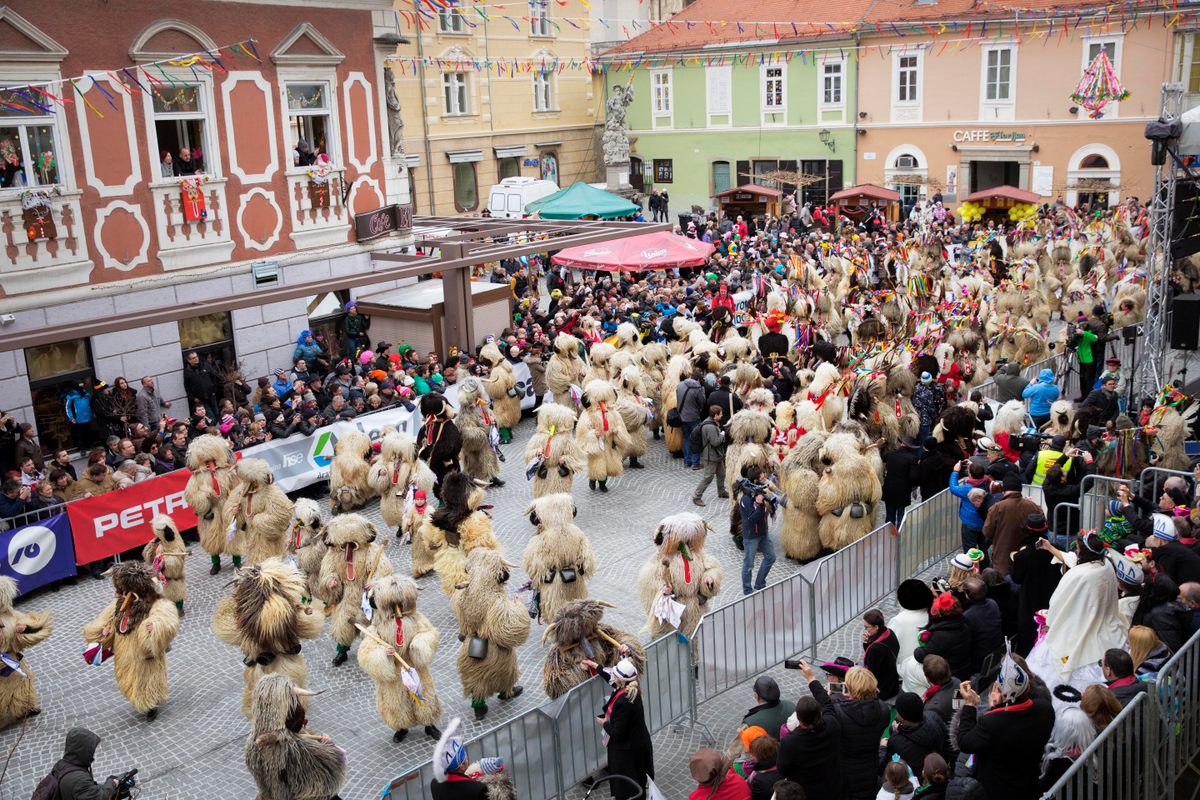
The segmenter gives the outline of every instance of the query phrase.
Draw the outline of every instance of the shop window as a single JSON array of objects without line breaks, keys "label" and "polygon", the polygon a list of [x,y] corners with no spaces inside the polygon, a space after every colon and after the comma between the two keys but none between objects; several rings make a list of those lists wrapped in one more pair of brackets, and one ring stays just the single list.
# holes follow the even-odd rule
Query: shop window
[{"label": "shop window", "polygon": [[559,165],[556,153],[550,152],[542,153],[540,160],[540,170],[542,179],[554,182],[557,185],[559,185]]},{"label": "shop window", "polygon": [[717,195],[732,188],[730,173],[730,162],[726,161],[717,161],[712,163],[712,194]]},{"label": "shop window", "polygon": [[465,72],[444,73],[442,77],[444,100],[444,113],[448,116],[459,116],[469,114],[469,108],[467,90],[467,84],[468,78]]},{"label": "shop window", "polygon": [[[309,144],[314,164],[317,156],[323,153],[333,158],[330,148],[332,141],[331,115],[329,98],[330,90],[328,82],[310,83],[289,83],[285,85],[290,140],[284,144],[292,149],[302,140]],[[293,166],[310,166],[301,162],[302,155],[298,151],[292,150]]]},{"label": "shop window", "polygon": [[81,386],[90,394],[95,373],[92,362],[89,343],[86,338],[26,348],[24,352],[32,400],[34,421],[42,451],[48,454],[58,449],[86,448],[92,444],[94,438],[89,434],[81,434],[77,437],[66,413],[67,394]]},{"label": "shop window", "polygon": [[673,183],[673,159],[653,159],[654,179],[654,183]]},{"label": "shop window", "polygon": [[516,177],[520,176],[520,159],[515,157],[497,158],[497,165],[498,177],[501,181],[507,178]]},{"label": "shop window", "polygon": [[206,156],[206,136],[207,116],[204,94],[200,85],[178,83],[173,86],[157,86],[152,102],[154,126],[160,165],[164,161],[165,155],[169,154],[173,162],[172,175],[189,175],[208,171]]},{"label": "shop window", "polygon": [[778,160],[756,160],[752,162],[753,177],[752,182],[770,188],[779,188],[773,180],[769,179],[765,176],[780,169]]},{"label": "shop window", "polygon": [[453,163],[453,190],[456,209],[461,212],[474,211],[478,205],[478,195],[476,179],[475,162]]},{"label": "shop window", "polygon": [[[307,309],[309,323],[308,328],[312,333],[316,343],[329,353],[329,365],[335,364],[342,358],[341,323],[345,316],[344,303],[349,300],[349,291],[324,293],[308,298]],[[310,370],[315,366],[309,363]]]},{"label": "shop window", "polygon": [[202,363],[209,367],[216,376],[223,378],[229,370],[237,367],[236,351],[233,339],[233,325],[229,311],[182,319],[178,323],[181,350],[185,361],[188,352],[196,351]]},{"label": "shop window", "polygon": [[0,189],[56,185],[60,182],[55,137],[54,115],[46,113],[15,92],[0,91]]}]

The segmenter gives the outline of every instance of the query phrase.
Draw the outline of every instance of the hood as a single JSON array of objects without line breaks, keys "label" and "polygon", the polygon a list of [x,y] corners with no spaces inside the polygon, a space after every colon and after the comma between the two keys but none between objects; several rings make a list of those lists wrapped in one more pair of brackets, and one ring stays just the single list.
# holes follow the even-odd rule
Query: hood
[{"label": "hood", "polygon": [[72,764],[83,767],[90,767],[93,761],[95,751],[100,741],[100,736],[84,728],[71,728],[66,736],[63,759]]},{"label": "hood", "polygon": [[1052,370],[1048,368],[1043,368],[1039,374],[1039,381],[1043,383],[1054,383],[1054,374]]},{"label": "hood", "polygon": [[1012,376],[1019,375],[1020,365],[1014,362],[1005,365],[1004,374]]}]

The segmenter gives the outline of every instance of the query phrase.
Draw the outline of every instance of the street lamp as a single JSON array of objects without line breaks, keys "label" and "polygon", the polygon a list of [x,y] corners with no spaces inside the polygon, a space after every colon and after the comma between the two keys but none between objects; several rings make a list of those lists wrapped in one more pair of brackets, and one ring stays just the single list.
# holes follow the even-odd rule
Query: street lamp
[{"label": "street lamp", "polygon": [[818,133],[818,139],[834,153],[836,150],[836,143],[833,139],[829,129],[821,129]]}]

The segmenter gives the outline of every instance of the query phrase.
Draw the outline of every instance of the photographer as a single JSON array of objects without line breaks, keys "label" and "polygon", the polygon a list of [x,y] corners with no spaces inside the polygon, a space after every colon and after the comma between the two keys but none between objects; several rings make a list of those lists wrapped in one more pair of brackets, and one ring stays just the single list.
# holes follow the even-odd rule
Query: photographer
[{"label": "photographer", "polygon": [[[756,464],[750,464],[745,468],[744,477],[737,482],[737,489],[744,549],[742,572],[743,593],[747,595],[766,586],[766,576],[777,559],[768,531],[768,517],[774,513],[774,496],[763,477],[761,468]],[[755,553],[761,550],[763,557],[755,583],[751,584]]]},{"label": "photographer", "polygon": [[66,735],[63,757],[56,763],[51,772],[38,787],[51,780],[58,791],[47,796],[61,800],[107,800],[129,796],[129,790],[132,786],[132,777],[122,780],[112,775],[99,784],[93,780],[91,768],[97,747],[101,740],[98,735],[84,728],[72,728]]},{"label": "photographer", "polygon": [[1098,363],[1094,345],[1098,345],[1098,349],[1103,350],[1103,343],[1100,339],[1091,329],[1091,323],[1086,320],[1080,320],[1074,328],[1068,325],[1068,343],[1075,351],[1079,367],[1080,392],[1075,402],[1082,402],[1096,380],[1100,364]]}]

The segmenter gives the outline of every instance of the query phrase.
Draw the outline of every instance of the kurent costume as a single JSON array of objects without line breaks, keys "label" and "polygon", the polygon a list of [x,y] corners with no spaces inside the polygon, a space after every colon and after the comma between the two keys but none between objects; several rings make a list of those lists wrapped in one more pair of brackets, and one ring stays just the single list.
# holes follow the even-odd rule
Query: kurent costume
[{"label": "kurent costume", "polygon": [[24,657],[24,650],[46,640],[54,630],[49,612],[24,612],[15,610],[12,605],[19,591],[16,582],[10,577],[0,575],[0,728],[6,727],[40,711],[34,676]]},{"label": "kurent costume", "polygon": [[581,400],[582,411],[576,428],[575,437],[578,448],[587,458],[587,468],[590,488],[607,492],[607,478],[623,474],[623,455],[631,445],[623,419],[615,406],[617,395],[612,385],[604,381],[593,381],[586,385]]},{"label": "kurent costume", "polygon": [[416,457],[416,441],[404,434],[393,432],[384,436],[381,445],[381,458],[372,465],[369,476],[370,486],[381,495],[380,508],[384,523],[389,527],[394,527],[398,540],[412,539],[412,574],[416,579],[433,570],[433,555],[426,547],[418,531],[429,508],[428,501],[433,497],[435,477],[428,465]]},{"label": "kurent costume", "polygon": [[494,757],[481,759],[475,763],[468,765],[464,742],[458,733],[460,726],[460,718],[454,718],[435,746],[432,762],[434,777],[430,785],[430,795],[433,800],[517,800],[514,783],[504,772],[503,759]]},{"label": "kurent costume", "polygon": [[[708,527],[704,519],[693,513],[684,512],[665,517],[656,528],[654,542],[658,550],[645,562],[638,575],[638,592],[648,616],[646,628],[653,640],[675,629],[688,638],[694,633],[708,600],[720,592],[723,571],[719,561],[704,550]],[[663,598],[672,599],[683,606],[678,627],[658,614],[665,603]]]},{"label": "kurent costume", "polygon": [[334,446],[335,455],[330,466],[329,481],[329,496],[330,508],[334,514],[355,510],[362,507],[374,494],[368,480],[372,450],[370,439],[359,430],[352,430],[341,435],[337,440]]},{"label": "kurent costume", "polygon": [[588,365],[583,376],[581,385],[585,386],[593,380],[609,381],[612,377],[610,361],[617,350],[612,345],[602,341],[592,345],[588,353]]},{"label": "kurent costume", "polygon": [[258,788],[257,800],[333,800],[346,781],[346,753],[327,738],[306,731],[307,718],[303,700],[315,693],[295,685],[286,675],[275,674],[263,677],[254,688],[250,732],[245,745],[245,763]]},{"label": "kurent costume", "polygon": [[587,597],[587,579],[595,573],[595,557],[589,540],[572,521],[578,510],[569,494],[553,494],[536,499],[528,511],[530,522],[536,527],[536,535],[531,538],[524,551],[524,570],[533,583],[540,620],[549,624],[556,619],[557,612],[565,603]]},{"label": "kurent costume", "polygon": [[311,601],[317,594],[316,590],[321,564],[325,554],[326,548],[323,538],[323,524],[318,503],[308,498],[298,498],[294,503],[293,518],[287,540],[287,557],[292,558],[305,577],[307,589],[304,600]]},{"label": "kurent costume", "polygon": [[[377,712],[385,724],[394,731],[393,742],[404,740],[408,728],[420,725],[431,738],[438,739],[441,734],[436,725],[441,715],[441,709],[430,668],[439,644],[439,632],[417,608],[418,588],[413,579],[402,575],[391,575],[378,579],[367,594],[373,613],[369,628],[379,639],[366,635],[360,644],[357,656],[359,664],[375,683]],[[414,692],[403,681],[407,669],[414,671],[420,686]]]},{"label": "kurent costume", "polygon": [[496,446],[500,440],[495,417],[492,411],[485,386],[478,378],[469,377],[459,382],[458,404],[459,410],[455,420],[462,437],[461,459],[463,472],[476,480],[490,483],[494,486],[501,486],[505,483],[499,479],[500,467]]},{"label": "kurent costume", "polygon": [[490,342],[482,347],[479,354],[480,361],[489,367],[489,374],[483,380],[492,403],[497,421],[501,443],[508,444],[512,439],[512,428],[519,423],[521,416],[521,397],[518,391],[516,377],[510,363],[505,359],[496,345]]},{"label": "kurent costume", "polygon": [[374,524],[360,514],[352,513],[339,515],[330,520],[325,529],[324,539],[328,548],[322,561],[318,583],[318,597],[332,608],[331,634],[336,644],[336,653],[332,663],[336,667],[346,662],[350,648],[358,634],[355,624],[365,624],[367,620],[362,610],[363,593],[366,585],[379,578],[393,573],[394,569],[381,544],[376,543],[377,531]]},{"label": "kurent costume", "polygon": [[554,353],[548,361],[546,369],[546,379],[547,387],[552,394],[554,402],[569,408],[577,407],[577,399],[572,393],[572,385],[578,389],[583,377],[585,366],[579,354],[579,340],[570,334],[560,333],[553,342]]},{"label": "kurent costume", "polygon": [[[622,658],[629,658],[641,672],[645,665],[645,653],[635,635],[603,623],[604,607],[614,607],[603,601],[588,599],[577,599],[564,603],[543,635],[543,644],[548,639],[550,643],[543,669],[543,685],[548,698],[555,699],[604,670],[613,667]],[[584,660],[595,662],[595,668],[583,665]]]},{"label": "kurent costume", "polygon": [[421,398],[420,409],[424,422],[418,433],[417,440],[418,447],[417,454],[428,465],[435,476],[437,484],[435,491],[438,498],[442,498],[442,481],[449,472],[459,470],[459,458],[462,445],[462,439],[459,431],[453,420],[455,412],[441,394],[428,394]]},{"label": "kurent costume", "polygon": [[243,713],[250,717],[252,691],[263,676],[276,673],[286,675],[296,686],[305,687],[307,676],[306,660],[301,652],[301,640],[317,638],[323,630],[325,615],[304,601],[308,590],[304,577],[299,569],[277,558],[272,558],[238,572],[229,595],[218,601],[211,627],[218,639],[241,650],[244,668]]},{"label": "kurent costume", "polygon": [[115,665],[115,676],[118,688],[136,712],[145,714],[152,720],[168,698],[167,663],[166,655],[178,631],[180,618],[174,604],[161,596],[161,587],[151,566],[139,561],[126,561],[113,566],[112,577],[116,598],[96,618],[84,627],[83,634],[86,645],[98,644],[101,649],[112,652]]},{"label": "kurent costume", "polygon": [[629,457],[629,468],[641,469],[645,466],[639,462],[639,457],[644,456],[648,450],[645,431],[653,417],[647,404],[648,399],[641,371],[636,365],[631,364],[621,369],[618,380],[616,378],[617,398],[616,407],[626,428],[629,443],[622,455]]},{"label": "kurent costume", "polygon": [[267,461],[255,458],[243,458],[237,464],[236,470],[239,480],[227,497],[225,518],[231,521],[235,530],[235,539],[241,539],[247,564],[256,564],[273,557],[282,557],[287,551],[289,525],[293,512],[293,505],[284,492],[273,484],[273,473]]},{"label": "kurent costume", "polygon": [[192,473],[185,487],[185,500],[198,518],[198,533],[201,546],[212,557],[211,575],[220,572],[220,554],[231,553],[235,567],[241,564],[241,542],[237,536],[227,540],[229,521],[225,515],[226,499],[236,482],[235,461],[231,448],[225,440],[215,435],[207,434],[195,438],[187,447],[186,466]]},{"label": "kurent costume", "polygon": [[181,619],[184,614],[184,603],[186,599],[187,587],[184,566],[187,553],[186,546],[172,518],[164,514],[158,514],[151,521],[151,528],[155,537],[143,547],[143,560],[154,569],[163,588],[163,596],[174,603]]},{"label": "kurent costume", "polygon": [[453,597],[456,588],[467,581],[467,559],[471,552],[478,548],[500,549],[500,544],[493,531],[490,518],[480,506],[484,496],[483,491],[461,472],[453,472],[446,477],[443,488],[444,507],[426,516],[419,533],[426,547],[433,555],[433,563],[443,590],[448,597]]},{"label": "kurent costume", "polygon": [[530,617],[524,605],[507,594],[506,585],[511,574],[498,549],[476,548],[467,558],[468,581],[466,586],[452,596],[452,607],[459,624],[459,632],[462,642],[457,662],[464,695],[470,699],[477,719],[482,719],[488,710],[485,698],[497,693],[501,700],[513,699],[524,690],[517,683],[520,673],[516,649],[528,639],[531,626]]},{"label": "kurent costume", "polygon": [[534,499],[559,492],[571,494],[574,475],[582,469],[583,459],[574,436],[574,428],[576,417],[574,410],[556,403],[546,403],[539,408],[537,414],[537,428],[526,446],[524,457],[532,483],[532,495]]}]

